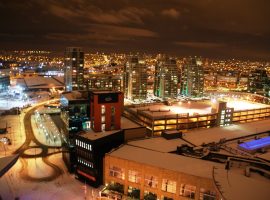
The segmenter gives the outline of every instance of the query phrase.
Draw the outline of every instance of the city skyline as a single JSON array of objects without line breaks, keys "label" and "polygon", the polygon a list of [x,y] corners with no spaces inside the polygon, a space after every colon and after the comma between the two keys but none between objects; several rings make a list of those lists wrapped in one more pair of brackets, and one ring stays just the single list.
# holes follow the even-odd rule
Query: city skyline
[{"label": "city skyline", "polygon": [[141,2],[125,0],[113,1],[94,1],[72,0],[67,3],[52,0],[48,1],[30,1],[24,2],[18,1],[6,2],[0,1],[0,8],[2,15],[0,21],[3,28],[0,34],[2,50],[25,49],[31,49],[52,50],[62,52],[66,46],[82,46],[86,51],[123,52],[136,52],[157,53],[162,52],[182,56],[196,55],[213,58],[235,58],[248,59],[269,60],[270,56],[269,46],[270,42],[269,14],[267,10],[269,2],[257,1],[244,1],[240,0],[236,2],[218,1],[184,1],[154,1],[150,0]]}]

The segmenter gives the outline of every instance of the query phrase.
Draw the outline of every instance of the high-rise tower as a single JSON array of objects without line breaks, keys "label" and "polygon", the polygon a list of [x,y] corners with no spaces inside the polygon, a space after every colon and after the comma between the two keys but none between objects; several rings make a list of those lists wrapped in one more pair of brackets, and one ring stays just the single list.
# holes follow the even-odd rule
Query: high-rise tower
[{"label": "high-rise tower", "polygon": [[172,98],[177,96],[178,89],[179,75],[176,63],[176,60],[173,59],[168,57],[162,56],[158,57],[158,62],[155,69],[155,74],[154,93],[155,95],[162,98]]},{"label": "high-rise tower", "polygon": [[195,57],[193,58],[189,58],[183,66],[182,70],[181,83],[181,94],[186,96],[193,97],[201,97],[203,96],[204,88],[204,72],[201,60]]},{"label": "high-rise tower", "polygon": [[83,68],[84,70],[84,53],[80,47],[67,47],[65,53],[65,73],[64,77],[65,89],[67,91],[78,90],[82,90],[85,88],[84,85]]},{"label": "high-rise tower", "polygon": [[125,65],[124,75],[125,93],[125,97],[131,100],[145,100],[147,95],[147,78],[146,67],[144,61],[138,58],[138,56],[129,56]]},{"label": "high-rise tower", "polygon": [[257,68],[257,69],[253,71],[249,74],[248,81],[248,91],[254,93],[255,93],[266,96],[270,96],[270,79],[267,74],[266,70],[262,68]]}]

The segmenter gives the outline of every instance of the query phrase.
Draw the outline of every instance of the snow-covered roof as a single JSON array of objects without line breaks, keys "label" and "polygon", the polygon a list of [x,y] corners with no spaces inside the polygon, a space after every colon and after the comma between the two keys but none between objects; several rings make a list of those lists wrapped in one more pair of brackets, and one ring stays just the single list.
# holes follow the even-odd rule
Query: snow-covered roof
[{"label": "snow-covered roof", "polygon": [[263,120],[241,124],[235,124],[228,126],[221,127],[217,127],[206,129],[192,130],[187,132],[183,137],[186,140],[197,146],[201,145],[203,143],[217,142],[221,140],[222,138],[231,139],[241,137],[263,132],[270,131],[270,119],[265,119],[267,120]]},{"label": "snow-covered roof", "polygon": [[170,153],[166,153],[150,150],[129,145],[124,145],[108,154],[108,155],[119,158],[127,160],[132,161],[146,165],[157,167],[187,174],[199,177],[202,177],[212,179],[212,172],[213,166],[223,166],[223,165],[216,163],[198,159],[194,158],[187,157],[175,154]]},{"label": "snow-covered roof", "polygon": [[217,183],[219,185],[218,187],[222,194],[225,199],[228,200],[269,200],[270,198],[270,181],[267,179],[258,179],[254,178],[255,174],[251,173],[249,177],[245,177],[243,173],[239,173],[239,171],[233,169],[228,171],[223,168],[218,168],[214,170],[214,179]]},{"label": "snow-covered roof", "polygon": [[141,127],[139,124],[135,123],[132,121],[124,117],[121,117],[121,129],[119,130],[112,130],[108,131],[96,132],[91,129],[91,130],[86,131],[86,133],[81,135],[81,136],[91,140],[96,140],[101,138],[104,137],[111,135],[120,131],[120,130],[136,128]]},{"label": "snow-covered roof", "polygon": [[176,151],[177,147],[177,146],[181,146],[183,144],[187,144],[186,142],[181,139],[174,139],[168,140],[162,137],[155,137],[157,138],[139,139],[141,140],[131,141],[127,143],[130,145],[135,146],[151,150],[162,152],[169,152]]}]

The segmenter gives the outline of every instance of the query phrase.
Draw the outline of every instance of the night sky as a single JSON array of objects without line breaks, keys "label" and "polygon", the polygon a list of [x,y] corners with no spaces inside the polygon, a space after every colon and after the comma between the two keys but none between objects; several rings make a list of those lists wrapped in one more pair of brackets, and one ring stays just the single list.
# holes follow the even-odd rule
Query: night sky
[{"label": "night sky", "polygon": [[52,50],[63,52],[66,46],[82,46],[88,51],[121,52],[128,52],[165,53],[182,56],[193,55],[200,55],[205,57],[228,58],[263,59],[270,60],[270,0],[264,0],[98,0],[94,1],[88,0],[0,0],[0,40],[1,50],[29,49]]}]

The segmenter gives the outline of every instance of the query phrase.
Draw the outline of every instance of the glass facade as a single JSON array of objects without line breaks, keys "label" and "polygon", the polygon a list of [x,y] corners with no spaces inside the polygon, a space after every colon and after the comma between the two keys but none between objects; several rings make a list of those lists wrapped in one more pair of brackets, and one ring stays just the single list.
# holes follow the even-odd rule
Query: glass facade
[{"label": "glass facade", "polygon": [[162,98],[173,98],[177,96],[179,79],[179,74],[178,69],[176,64],[176,60],[167,57],[163,57],[158,60],[158,64],[156,65],[155,72],[154,92],[155,95]]},{"label": "glass facade", "polygon": [[181,83],[181,94],[186,96],[193,97],[202,97],[204,92],[204,70],[202,65],[199,59],[197,58],[191,58],[186,61],[182,68]]},{"label": "glass facade", "polygon": [[124,70],[124,77],[125,93],[125,97],[132,100],[136,101],[137,100],[145,100],[147,96],[147,77],[148,77],[147,73],[147,69],[145,64],[144,61],[135,56],[131,56],[126,63]]}]

